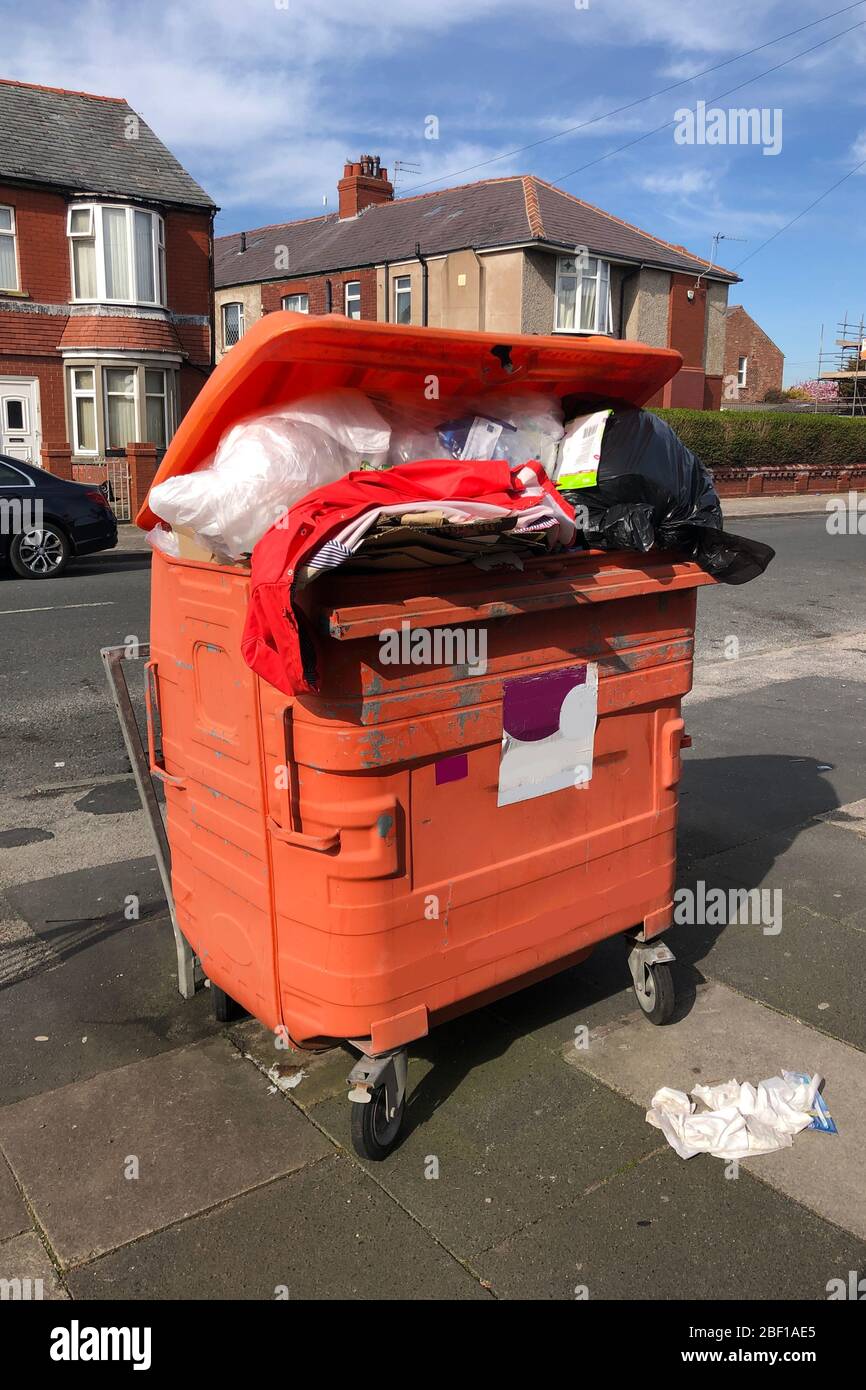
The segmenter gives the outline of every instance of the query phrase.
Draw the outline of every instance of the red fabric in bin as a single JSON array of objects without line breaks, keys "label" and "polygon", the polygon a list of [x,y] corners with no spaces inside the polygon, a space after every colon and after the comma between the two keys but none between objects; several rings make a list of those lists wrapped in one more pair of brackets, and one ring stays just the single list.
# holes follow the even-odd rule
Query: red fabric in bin
[{"label": "red fabric in bin", "polygon": [[[287,695],[316,691],[314,635],[300,627],[303,617],[293,604],[294,576],[314,551],[368,509],[415,501],[443,502],[482,501],[517,512],[538,504],[538,485],[555,500],[558,510],[571,518],[575,513],[550,482],[540,463],[534,461],[517,468],[502,460],[469,461],[432,460],[410,462],[385,471],[356,470],[337,482],[315,490],[288,511],[259,541],[252,554],[250,599],[242,641],[242,653],[250,669]],[[528,482],[520,480],[531,469],[533,490],[527,491]]]}]

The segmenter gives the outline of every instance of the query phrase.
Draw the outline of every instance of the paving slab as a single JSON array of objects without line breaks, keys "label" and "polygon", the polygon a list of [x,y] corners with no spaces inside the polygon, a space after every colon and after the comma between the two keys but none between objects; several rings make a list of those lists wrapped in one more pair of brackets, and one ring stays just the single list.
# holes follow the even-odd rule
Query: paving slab
[{"label": "paving slab", "polygon": [[31,1229],[32,1222],[19,1189],[9,1168],[0,1155],[0,1242]]},{"label": "paving slab", "polygon": [[843,923],[852,917],[856,920],[863,906],[864,880],[866,876],[866,853],[861,838],[827,821],[802,826],[794,836],[787,833],[771,834],[707,858],[703,863],[744,887],[782,889],[787,903],[792,900]]},{"label": "paving slab", "polygon": [[91,1299],[161,1299],[352,1300],[401,1299],[426,1300],[491,1298],[478,1282],[347,1157],[334,1157],[238,1198],[220,1208],[146,1238],[72,1272],[69,1277],[74,1297]]},{"label": "paving slab", "polygon": [[[421,1044],[413,1046],[410,1061],[405,1137],[388,1159],[371,1166],[377,1181],[458,1257],[471,1259],[476,1252],[584,1192],[589,1185],[619,1170],[658,1146],[658,1138],[643,1125],[641,1114],[611,1090],[563,1066],[559,1056],[529,1038],[520,1038],[482,1011],[438,1029]],[[339,1143],[345,1144],[349,1126],[348,1103],[342,1098],[318,1104],[310,1113]]]},{"label": "paving slab", "polygon": [[335,1047],[319,1053],[277,1047],[275,1034],[253,1019],[249,1018],[228,1026],[228,1035],[244,1056],[266,1074],[270,1082],[283,1092],[290,1093],[293,1102],[306,1110],[326,1098],[348,1095],[347,1077],[359,1055],[348,1048]]},{"label": "paving slab", "polygon": [[32,1230],[0,1243],[0,1281],[9,1281],[9,1293],[3,1298],[25,1301],[54,1301],[68,1299],[69,1295],[63,1287],[49,1256],[39,1236]]},{"label": "paving slab", "polygon": [[[765,934],[763,926],[733,922],[720,926],[702,925],[674,926],[665,937],[682,965],[693,964],[703,977],[710,977],[859,1048],[866,1048],[866,1011],[863,1007],[862,981],[866,967],[866,931],[813,912],[790,901],[782,887],[781,931],[776,935]],[[727,881],[710,867],[706,871],[707,892],[713,885],[729,892]]]},{"label": "paving slab", "polygon": [[683,1162],[672,1152],[662,1152],[618,1175],[577,1202],[551,1214],[477,1257],[477,1268],[500,1299],[706,1300],[826,1300],[828,1280],[866,1269],[866,1245],[757,1182],[741,1169],[739,1179],[725,1179],[723,1164],[705,1155]]},{"label": "paving slab", "polygon": [[[114,1248],[321,1158],[333,1150],[327,1140],[280,1094],[270,1094],[267,1082],[225,1038],[217,1038],[114,1070],[0,1109],[0,1145],[62,1264],[68,1266]],[[131,1159],[137,1160],[138,1177],[127,1177]]]},{"label": "paving slab", "polygon": [[[59,877],[53,891],[43,883],[22,886],[17,898],[38,933],[51,932],[53,964],[0,991],[3,1014],[3,1047],[0,1053],[0,1105],[57,1088],[217,1033],[208,991],[200,991],[193,1000],[183,1001],[177,990],[174,938],[165,906],[159,907],[145,867],[153,861],[133,861],[118,880],[116,865]],[[143,919],[127,923],[117,901],[140,888]]]},{"label": "paving slab", "polygon": [[[866,1239],[866,1184],[863,1180],[863,1155],[866,1150],[866,1054],[714,982],[699,990],[692,1010],[676,1024],[656,1029],[648,1046],[645,1023],[638,1012],[592,1037],[588,1050],[563,1049],[564,1060],[629,1097],[645,1111],[658,1087],[668,1086],[689,1092],[695,1084],[712,1084],[734,1078],[755,1083],[784,1069],[822,1075],[825,1079],[824,1095],[838,1127],[838,1136],[806,1131],[795,1137],[791,1148],[741,1163],[764,1183],[862,1239]],[[698,1160],[676,1160],[684,1167]],[[724,1169],[721,1159],[711,1161]]]}]

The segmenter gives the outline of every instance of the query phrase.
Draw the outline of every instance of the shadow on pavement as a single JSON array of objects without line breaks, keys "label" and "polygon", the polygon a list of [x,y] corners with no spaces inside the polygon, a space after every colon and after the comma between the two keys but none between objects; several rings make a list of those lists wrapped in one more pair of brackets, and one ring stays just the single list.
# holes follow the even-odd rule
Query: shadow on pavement
[{"label": "shadow on pavement", "polygon": [[[433,1065],[409,1093],[405,1133],[421,1126],[452,1096],[475,1069],[503,1055],[522,1038],[540,1034],[554,1046],[566,1044],[577,1022],[600,1028],[638,1007],[632,991],[624,938],[617,936],[600,942],[583,963],[440,1028],[410,1049]],[[704,866],[701,871],[708,887],[759,888],[776,862],[814,818],[838,807],[838,797],[824,775],[827,766],[813,759],[775,755],[745,755],[714,759],[690,759],[684,768],[680,813],[681,839],[706,844],[707,832],[712,833],[717,853],[743,843],[749,845],[748,871],[736,883]],[[678,1003],[670,1027],[690,1013],[704,977],[697,965],[728,924],[691,924],[672,928],[665,937],[677,957],[674,970]],[[677,885],[691,880],[690,868],[713,855],[706,847],[701,860],[681,860]],[[647,1045],[652,1047],[652,1025],[647,1024]]]}]

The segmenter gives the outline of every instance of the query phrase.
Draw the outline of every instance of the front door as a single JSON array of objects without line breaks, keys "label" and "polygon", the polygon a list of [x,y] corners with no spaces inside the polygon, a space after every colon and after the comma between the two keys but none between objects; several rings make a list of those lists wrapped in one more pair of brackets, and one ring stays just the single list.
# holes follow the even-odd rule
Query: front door
[{"label": "front door", "polygon": [[14,377],[0,377],[0,452],[28,463],[39,465],[40,461],[38,381],[34,378]]}]

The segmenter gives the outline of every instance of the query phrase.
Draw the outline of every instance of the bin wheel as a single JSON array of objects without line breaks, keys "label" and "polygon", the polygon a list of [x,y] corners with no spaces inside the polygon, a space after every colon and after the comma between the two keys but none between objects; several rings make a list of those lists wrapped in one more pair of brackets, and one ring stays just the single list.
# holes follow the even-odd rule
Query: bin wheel
[{"label": "bin wheel", "polygon": [[372,1090],[370,1102],[351,1102],[351,1136],[354,1149],[360,1157],[373,1161],[381,1161],[391,1152],[399,1136],[405,1113],[405,1094],[393,1117],[389,1119],[387,1113],[386,1087],[382,1085]]},{"label": "bin wheel", "polygon": [[230,1023],[236,1021],[246,1016],[246,1010],[224,991],[211,981],[210,990],[212,1001],[214,1018],[221,1023]]},{"label": "bin wheel", "polygon": [[669,963],[661,962],[645,968],[643,974],[643,989],[635,985],[635,991],[638,1002],[647,1020],[656,1025],[663,1025],[669,1022],[673,1014],[675,1003],[675,990],[672,972]]}]

